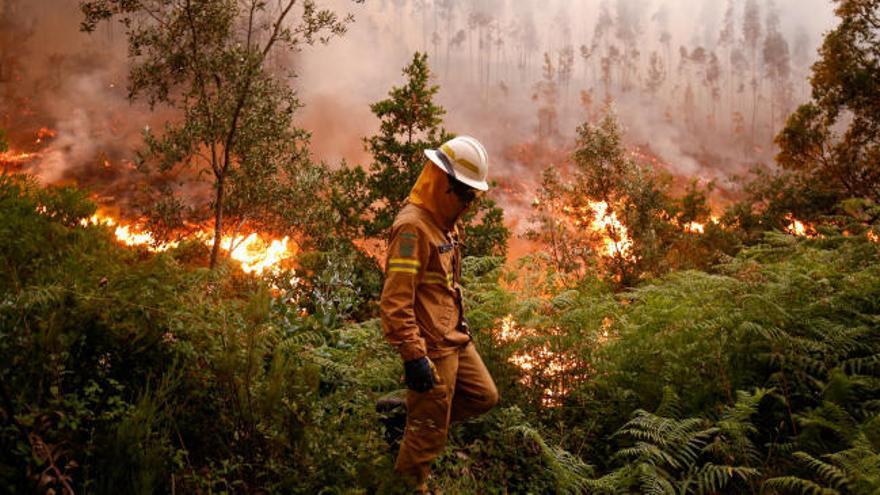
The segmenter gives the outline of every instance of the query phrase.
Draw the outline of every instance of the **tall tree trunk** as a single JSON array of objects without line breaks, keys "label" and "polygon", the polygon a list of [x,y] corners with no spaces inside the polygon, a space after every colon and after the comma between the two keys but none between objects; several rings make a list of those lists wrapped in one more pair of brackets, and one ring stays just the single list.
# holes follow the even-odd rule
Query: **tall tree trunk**
[{"label": "tall tree trunk", "polygon": [[757,59],[757,49],[753,47],[752,54],[752,89],[753,97],[750,139],[750,145],[752,156],[754,156],[754,149],[756,138],[756,128],[758,97]]},{"label": "tall tree trunk", "polygon": [[220,247],[222,238],[222,227],[223,205],[225,188],[223,176],[222,176],[218,178],[215,198],[214,217],[215,224],[214,229],[214,236],[210,260],[210,268],[215,269],[218,260]]}]

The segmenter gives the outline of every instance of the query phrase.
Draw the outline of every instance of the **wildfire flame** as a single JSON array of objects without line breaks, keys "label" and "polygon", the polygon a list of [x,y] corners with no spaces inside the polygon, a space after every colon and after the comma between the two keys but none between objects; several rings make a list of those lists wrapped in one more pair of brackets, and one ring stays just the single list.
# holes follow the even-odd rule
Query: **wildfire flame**
[{"label": "wildfire flame", "polygon": [[[243,271],[259,275],[267,271],[273,271],[277,269],[282,261],[293,256],[295,252],[290,245],[290,239],[286,236],[281,239],[272,239],[266,240],[256,233],[251,233],[245,237],[241,236],[224,236],[221,245],[235,246],[230,253],[230,257],[240,263]],[[211,239],[205,239],[206,244],[210,245]]]},{"label": "wildfire flame", "polygon": [[[563,399],[570,391],[573,380],[577,382],[579,374],[583,378],[585,367],[584,363],[579,362],[575,356],[557,352],[551,349],[549,344],[545,343],[537,347],[518,351],[509,357],[508,362],[514,365],[524,373],[519,382],[527,386],[533,386],[535,381],[534,373],[539,373],[548,385],[544,387],[541,402],[546,407],[555,407],[561,405]],[[535,329],[520,326],[512,315],[508,314],[500,320],[494,336],[496,340],[502,343],[514,343],[525,337],[534,337],[539,335]],[[603,319],[600,333],[597,336],[597,343],[601,345],[611,339],[610,329],[612,321],[607,317]]]},{"label": "wildfire flame", "polygon": [[789,222],[789,225],[784,229],[788,233],[796,236],[807,237],[816,237],[818,234],[813,226],[796,219],[790,214],[785,217]]},{"label": "wildfire flame", "polygon": [[589,201],[588,206],[573,208],[569,206],[563,207],[563,211],[569,214],[579,215],[574,222],[576,226],[586,225],[592,230],[601,234],[605,254],[610,257],[630,257],[633,245],[625,225],[618,220],[615,212],[609,210],[608,202],[601,201]]},{"label": "wildfire flame", "polygon": [[[295,244],[291,242],[289,236],[281,239],[273,239],[257,233],[251,233],[246,235],[228,236],[223,236],[221,240],[221,249],[229,253],[229,257],[239,262],[243,271],[250,274],[260,275],[267,272],[277,271],[282,262],[294,256],[297,252]],[[109,227],[115,227],[114,232],[117,241],[128,246],[140,246],[154,252],[160,252],[177,247],[180,243],[173,241],[159,244],[152,233],[134,223],[130,224],[121,223],[109,215],[100,212],[93,215],[90,219],[80,222],[84,225],[105,225]],[[192,236],[210,247],[214,241],[210,230],[205,229]]]},{"label": "wildfire flame", "polygon": [[38,156],[38,153],[20,152],[11,151],[0,152],[0,164],[10,165],[15,164],[19,164],[31,161]]},{"label": "wildfire flame", "polygon": [[685,223],[684,228],[685,232],[703,234],[705,230],[705,228],[703,224],[696,222],[690,222],[686,224]]}]

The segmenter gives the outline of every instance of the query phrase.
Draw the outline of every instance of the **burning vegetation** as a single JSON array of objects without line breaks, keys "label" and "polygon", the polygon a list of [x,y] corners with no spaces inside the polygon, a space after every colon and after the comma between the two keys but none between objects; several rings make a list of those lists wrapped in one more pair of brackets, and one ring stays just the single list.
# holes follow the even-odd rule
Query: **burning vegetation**
[{"label": "burning vegetation", "polygon": [[[264,234],[251,233],[246,235],[226,236],[221,237],[221,248],[229,258],[238,262],[245,273],[259,275],[280,271],[284,265],[289,268],[297,252],[295,244],[286,236],[279,239],[274,239]],[[124,245],[143,247],[153,252],[161,252],[178,247],[179,241],[164,242],[157,240],[156,236],[136,223],[128,223],[122,222],[104,213],[99,212],[81,221],[82,225],[103,225],[111,228],[116,239]],[[213,241],[211,228],[204,228],[189,236],[210,247]]]},{"label": "burning vegetation", "polygon": [[[95,46],[81,53],[22,57],[21,42],[33,37],[22,17],[30,4],[8,0],[0,6],[0,363],[0,487],[19,493],[382,493],[389,490],[390,459],[374,401],[401,387],[399,356],[384,343],[377,315],[386,233],[425,161],[423,153],[469,123],[486,134],[498,185],[464,217],[463,301],[473,337],[503,397],[496,411],[453,434],[436,481],[449,493],[706,493],[877,493],[880,489],[878,338],[880,283],[880,175],[878,171],[878,0],[835,0],[842,23],[825,37],[808,89],[804,81],[810,41],[790,34],[776,4],[750,0],[707,3],[701,29],[675,30],[676,17],[665,1],[615,0],[589,3],[589,22],[576,22],[577,4],[551,1],[557,16],[517,2],[384,2],[369,28],[394,34],[395,46],[419,38],[431,57],[417,52],[403,70],[404,82],[369,107],[374,136],[345,136],[346,150],[364,144],[362,158],[338,164],[316,160],[307,128],[300,128],[299,84],[287,68],[314,68],[299,49],[343,35],[354,20],[315,3],[205,0],[197,2],[81,1],[81,22]],[[437,95],[469,103],[446,130]],[[359,117],[326,114],[313,139],[338,140],[327,128]],[[776,161],[729,182],[726,177],[777,153]],[[337,69],[319,77],[358,67],[327,56]],[[368,63],[382,66],[380,50]],[[30,70],[39,61],[53,70]]]}]

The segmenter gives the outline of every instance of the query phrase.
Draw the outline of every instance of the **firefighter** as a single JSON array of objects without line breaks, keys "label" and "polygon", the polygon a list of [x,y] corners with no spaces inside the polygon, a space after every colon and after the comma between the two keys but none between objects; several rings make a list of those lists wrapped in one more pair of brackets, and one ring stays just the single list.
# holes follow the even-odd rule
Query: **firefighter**
[{"label": "firefighter", "polygon": [[473,137],[461,136],[446,142],[437,150],[424,150],[428,159],[408,199],[393,223],[386,260],[386,276],[380,304],[382,324],[386,340],[398,350],[404,362],[407,416],[403,439],[394,469],[420,493],[428,493],[427,483],[431,462],[444,450],[449,422],[461,421],[485,413],[498,402],[498,391],[476,349],[465,318],[460,284],[461,266],[460,217],[487,188],[488,158],[484,147]]}]

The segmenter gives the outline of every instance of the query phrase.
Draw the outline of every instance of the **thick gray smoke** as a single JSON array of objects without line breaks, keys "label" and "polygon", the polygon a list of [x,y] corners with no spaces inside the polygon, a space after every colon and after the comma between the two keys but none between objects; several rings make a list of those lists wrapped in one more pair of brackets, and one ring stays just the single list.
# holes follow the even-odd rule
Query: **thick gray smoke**
[{"label": "thick gray smoke", "polygon": [[[416,50],[427,51],[440,88],[439,101],[447,110],[446,126],[451,132],[471,134],[485,142],[493,159],[493,176],[502,182],[503,190],[525,197],[543,167],[564,160],[578,124],[597,116],[610,100],[628,131],[628,143],[651,155],[679,176],[712,179],[743,171],[748,164],[773,158],[772,138],[792,108],[807,97],[806,77],[823,34],[834,22],[830,0],[367,0],[362,5],[346,0],[328,0],[339,12],[352,12],[357,19],[346,35],[327,46],[308,47],[295,57],[296,85],[305,106],[299,122],[312,131],[313,156],[334,165],[342,159],[367,164],[361,138],[376,132],[377,123],[367,107],[402,82],[401,70]],[[80,33],[77,0],[0,0],[0,128],[8,129],[13,146],[32,150],[35,130],[45,126],[58,132],[33,168],[47,181],[75,180],[111,197],[126,194],[131,174],[129,163],[140,141],[140,130],[170,117],[126,100],[126,45],[118,26],[105,26],[91,36]],[[544,70],[545,53],[552,65]]]}]

